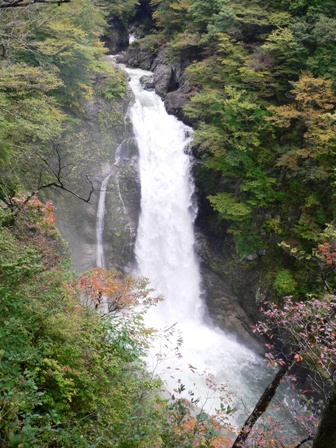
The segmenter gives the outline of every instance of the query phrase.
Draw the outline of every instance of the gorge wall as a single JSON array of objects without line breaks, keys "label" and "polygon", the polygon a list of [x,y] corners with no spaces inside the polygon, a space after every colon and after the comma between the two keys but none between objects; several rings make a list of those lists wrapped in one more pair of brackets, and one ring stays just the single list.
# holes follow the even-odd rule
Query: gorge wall
[{"label": "gorge wall", "polygon": [[94,187],[94,191],[88,204],[67,193],[57,191],[52,197],[57,209],[57,225],[64,239],[68,242],[72,257],[73,269],[82,272],[96,266],[96,232],[98,200],[102,181],[107,174],[112,173],[107,186],[104,234],[103,236],[106,268],[127,271],[133,262],[133,246],[135,241],[139,210],[140,192],[137,161],[138,157],[137,149],[127,114],[129,104],[132,99],[132,94],[129,88],[121,98],[106,98],[103,93],[109,79],[98,76],[95,83],[95,94],[92,101],[86,104],[85,108],[86,118],[78,128],[74,137],[78,142],[78,157],[80,168],[73,182],[80,191],[85,192],[90,188],[86,176],[88,176]]}]

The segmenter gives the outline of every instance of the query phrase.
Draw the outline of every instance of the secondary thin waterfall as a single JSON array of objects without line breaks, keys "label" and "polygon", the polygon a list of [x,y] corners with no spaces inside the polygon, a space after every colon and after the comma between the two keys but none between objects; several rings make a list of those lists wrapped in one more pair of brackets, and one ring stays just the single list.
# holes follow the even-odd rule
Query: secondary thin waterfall
[{"label": "secondary thin waterfall", "polygon": [[103,180],[101,184],[98,204],[96,226],[96,263],[97,267],[105,267],[105,261],[103,243],[104,220],[105,212],[105,206],[107,186],[111,176],[110,172]]},{"label": "secondary thin waterfall", "polygon": [[[218,383],[228,383],[230,390],[235,391],[247,402],[253,402],[260,392],[260,382],[265,376],[263,362],[252,352],[228,337],[218,329],[210,328],[204,324],[200,286],[201,282],[199,268],[194,252],[193,215],[192,199],[193,185],[190,173],[190,157],[187,150],[191,130],[173,116],[167,115],[162,101],[154,92],[144,91],[139,82],[141,76],[149,73],[138,69],[126,69],[131,79],[130,84],[136,99],[130,114],[139,148],[141,192],[141,210],[135,250],[139,273],[150,280],[150,284],[165,297],[165,301],[158,306],[150,316],[151,326],[169,326],[178,322],[182,332],[183,344],[181,349],[185,366],[174,364],[173,368],[177,378],[181,378],[188,387],[197,388],[195,377],[187,366],[192,365],[201,373],[206,370]],[[174,381],[169,374],[166,379],[173,386]],[[211,404],[206,407],[211,411]]]}]

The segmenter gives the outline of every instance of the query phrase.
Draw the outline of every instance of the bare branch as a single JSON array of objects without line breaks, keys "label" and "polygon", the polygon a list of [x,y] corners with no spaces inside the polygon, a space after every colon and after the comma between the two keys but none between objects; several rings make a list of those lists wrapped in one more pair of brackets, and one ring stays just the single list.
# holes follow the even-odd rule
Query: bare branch
[{"label": "bare branch", "polygon": [[281,367],[277,373],[272,381],[265,390],[259,400],[254,409],[248,418],[245,422],[236,439],[231,448],[243,448],[246,440],[251,432],[253,427],[262,414],[266,411],[279,386],[281,381],[283,378],[291,368],[295,362],[294,354],[286,363],[284,363]]},{"label": "bare branch", "polygon": [[38,3],[49,4],[56,4],[59,6],[64,3],[68,3],[72,0],[26,0],[28,1],[22,0],[2,0],[0,4],[0,8],[24,7],[28,7]]},{"label": "bare branch", "polygon": [[313,436],[309,435],[311,436],[309,436],[303,440],[298,444],[293,448],[299,448],[305,444],[306,442],[311,441],[313,440]]}]

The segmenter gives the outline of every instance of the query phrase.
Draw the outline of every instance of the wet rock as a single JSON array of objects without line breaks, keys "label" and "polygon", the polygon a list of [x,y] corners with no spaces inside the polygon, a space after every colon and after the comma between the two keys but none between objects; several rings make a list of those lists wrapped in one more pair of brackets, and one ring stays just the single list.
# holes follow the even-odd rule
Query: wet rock
[{"label": "wet rock", "polygon": [[127,61],[127,55],[126,51],[124,51],[120,52],[117,56],[116,54],[115,61],[118,63],[124,63],[124,65]]},{"label": "wet rock", "polygon": [[183,109],[190,100],[190,95],[177,90],[178,91],[169,92],[166,96],[164,103],[166,109],[168,113],[174,115],[181,120],[187,124],[188,124],[188,118],[184,115]]},{"label": "wet rock", "polygon": [[151,71],[155,71],[158,67],[162,65],[167,65],[165,66],[171,65],[167,49],[164,47],[162,48],[160,48],[155,58],[151,67]]},{"label": "wet rock", "polygon": [[169,89],[171,82],[173,72],[171,67],[166,65],[158,65],[154,73],[154,77],[155,91],[160,97],[165,98],[169,90]]},{"label": "wet rock", "polygon": [[149,76],[145,75],[140,78],[140,83],[146,91],[147,90],[153,90],[155,86],[153,76]]},{"label": "wet rock", "polygon": [[95,87],[96,93],[91,101],[85,105],[86,118],[77,129],[73,137],[74,141],[78,138],[77,146],[79,163],[73,178],[73,184],[67,185],[74,191],[79,192],[82,196],[86,196],[90,190],[90,185],[85,175],[87,173],[94,187],[94,192],[89,203],[84,202],[71,195],[58,191],[47,199],[52,199],[57,209],[57,226],[63,237],[68,243],[71,251],[73,268],[80,272],[84,271],[96,266],[97,260],[96,234],[97,218],[97,211],[102,181],[111,171],[111,176],[106,188],[105,214],[106,224],[104,228],[103,241],[106,267],[110,269],[115,268],[123,270],[133,262],[133,246],[135,238],[140,205],[140,193],[139,178],[137,168],[137,148],[134,143],[132,127],[125,117],[130,101],[134,98],[130,88],[123,99],[108,100],[98,92],[104,91],[104,84],[108,79],[101,76],[96,78]]},{"label": "wet rock", "polygon": [[140,48],[136,45],[133,45],[128,48],[126,52],[117,56],[117,63],[124,63],[132,67],[140,68],[144,70],[151,70],[154,61],[157,55],[149,49],[145,48]]},{"label": "wet rock", "polygon": [[[234,335],[239,342],[259,353],[263,353],[263,344],[252,331],[252,326],[257,321],[254,316],[249,313],[247,309],[247,303],[242,303],[242,297],[235,291],[231,273],[233,260],[232,255],[234,250],[229,241],[221,241],[207,234],[202,229],[196,228],[196,250],[200,261],[200,265],[202,280],[202,284],[204,291],[204,297],[207,307],[209,319],[212,325],[217,326],[222,329],[227,333]],[[256,306],[255,296],[253,302],[249,304],[254,310]],[[243,282],[248,282],[245,278]]]},{"label": "wet rock", "polygon": [[252,322],[247,315],[240,304],[238,299],[233,293],[229,285],[207,267],[203,266],[201,270],[203,285],[206,291],[205,296],[209,317],[211,324],[217,326],[222,329],[228,334],[234,335],[238,341],[258,353],[263,354],[263,346],[252,336]]}]

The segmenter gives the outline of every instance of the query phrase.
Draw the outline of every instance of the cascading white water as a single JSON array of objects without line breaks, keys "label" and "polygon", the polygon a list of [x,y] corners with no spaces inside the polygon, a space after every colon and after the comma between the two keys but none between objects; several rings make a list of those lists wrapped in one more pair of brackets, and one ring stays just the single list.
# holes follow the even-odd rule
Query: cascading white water
[{"label": "cascading white water", "polygon": [[172,116],[167,115],[162,101],[152,92],[147,92],[135,87],[140,84],[131,82],[138,99],[130,112],[140,152],[141,212],[135,251],[141,274],[149,278],[153,286],[168,299],[162,304],[161,315],[166,323],[188,319],[191,322],[199,322],[201,314],[200,285],[199,271],[193,248],[194,240],[191,214],[189,209],[191,205],[192,185],[189,179],[190,160],[188,155],[184,153],[188,140],[186,127]]},{"label": "cascading white water", "polygon": [[[227,383],[230,390],[235,391],[251,405],[262,389],[260,382],[264,383],[265,372],[262,360],[251,351],[231,339],[219,330],[206,326],[203,320],[203,305],[201,299],[199,267],[194,252],[194,240],[192,203],[193,185],[190,173],[190,157],[187,152],[190,129],[166,112],[162,100],[153,92],[143,90],[139,82],[140,76],[150,73],[137,69],[126,69],[131,79],[130,84],[135,96],[135,102],[130,112],[130,116],[139,148],[141,192],[141,211],[135,250],[139,273],[149,279],[151,285],[166,298],[150,315],[150,322],[153,327],[171,326],[177,321],[182,332],[183,342],[181,350],[185,365],[175,362],[172,367],[180,370],[176,377],[181,379],[189,387],[197,389],[195,377],[188,368],[190,364],[200,372],[207,370],[218,383]],[[206,408],[210,411],[211,406],[209,402]],[[173,383],[168,376],[168,382]]]},{"label": "cascading white water", "polygon": [[96,263],[97,267],[105,268],[105,261],[103,243],[104,220],[105,212],[105,206],[107,186],[112,173],[110,171],[103,180],[101,184],[98,205],[97,211],[96,230]]}]

